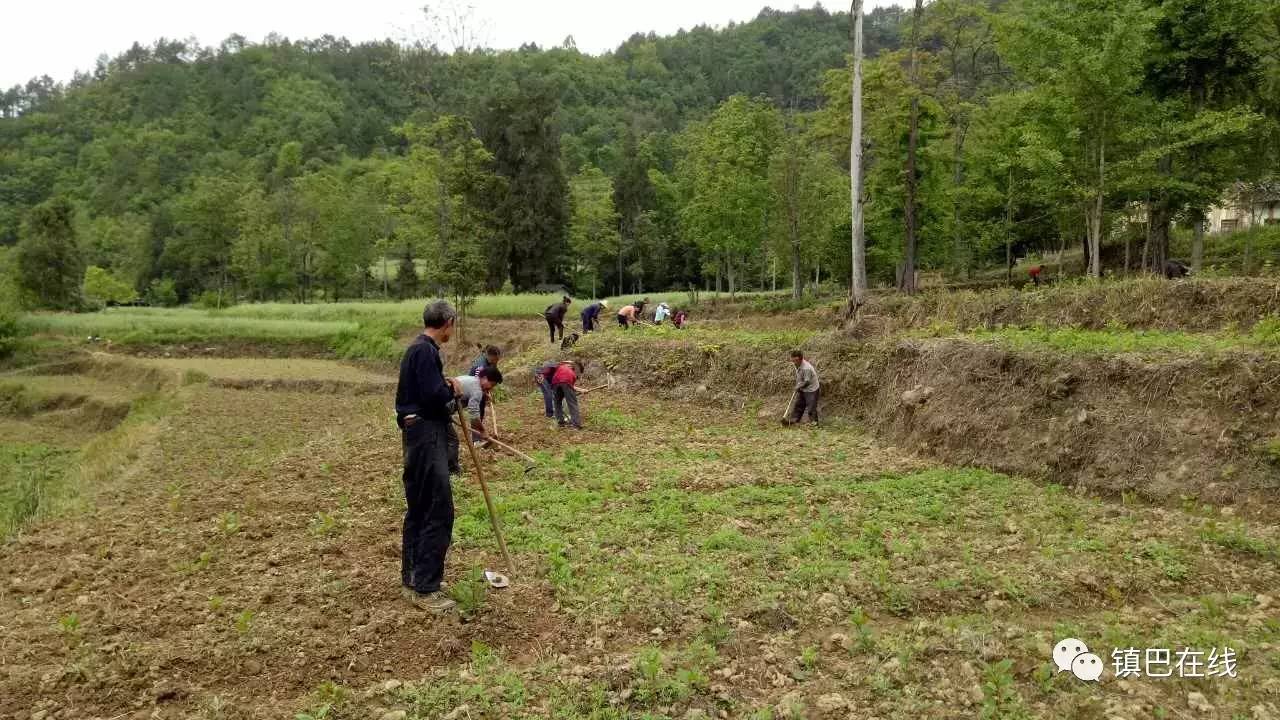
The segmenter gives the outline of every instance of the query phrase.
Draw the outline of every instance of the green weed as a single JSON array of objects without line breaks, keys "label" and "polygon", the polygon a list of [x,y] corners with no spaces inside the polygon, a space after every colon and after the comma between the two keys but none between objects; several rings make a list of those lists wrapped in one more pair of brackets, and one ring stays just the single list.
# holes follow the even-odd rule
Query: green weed
[{"label": "green weed", "polygon": [[252,631],[255,618],[255,614],[250,609],[244,609],[234,617],[234,626],[238,634],[242,637],[248,636]]},{"label": "green weed", "polygon": [[457,604],[460,614],[464,617],[468,618],[472,617],[482,609],[487,595],[487,585],[482,568],[473,567],[457,582],[449,587],[448,594]]}]

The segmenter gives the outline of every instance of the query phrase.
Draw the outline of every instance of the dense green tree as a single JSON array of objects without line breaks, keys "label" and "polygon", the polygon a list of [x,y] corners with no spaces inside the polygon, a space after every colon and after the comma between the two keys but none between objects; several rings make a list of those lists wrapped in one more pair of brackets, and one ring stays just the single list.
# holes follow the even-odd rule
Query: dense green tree
[{"label": "dense green tree", "polygon": [[825,244],[836,228],[849,218],[849,184],[833,157],[793,129],[784,138],[772,156],[769,171],[772,195],[769,215],[774,256],[784,259],[792,272],[792,296],[798,299],[803,291],[809,271],[819,262]]},{"label": "dense green tree", "polygon": [[727,100],[704,122],[692,125],[683,136],[684,155],[679,164],[679,172],[686,200],[681,212],[682,228],[715,264],[716,290],[720,291],[722,274],[727,279],[730,295],[735,294],[748,259],[762,249],[768,225],[767,211],[770,197],[769,161],[782,133],[782,121],[778,111],[762,100],[736,95]]},{"label": "dense green tree", "polygon": [[40,307],[59,309],[75,308],[80,302],[84,268],[82,253],[78,245],[73,224],[75,209],[66,198],[55,198],[37,206],[31,211],[23,224],[15,253],[16,279],[20,288]]},{"label": "dense green tree", "polygon": [[[619,231],[619,215],[615,208],[613,181],[599,169],[593,166],[588,166],[570,180],[572,215],[569,232],[572,248],[582,264],[589,269],[591,280],[591,297],[596,297],[600,279],[613,264],[612,259],[621,256],[622,237]],[[645,216],[641,215],[636,222],[643,222]],[[621,295],[621,286],[615,291]]]},{"label": "dense green tree", "polygon": [[[567,279],[567,231],[569,215],[568,185],[560,158],[559,132],[555,118],[560,103],[556,90],[547,80],[531,74],[522,78],[515,87],[493,98],[485,121],[486,145],[493,151],[495,171],[506,180],[506,191],[500,194],[496,209],[497,224],[504,230],[494,245],[503,266],[490,268],[489,285],[495,287],[508,277],[517,291],[529,290],[541,283],[561,282]],[[494,274],[495,268],[503,271],[501,276]]]},{"label": "dense green tree", "polygon": [[1058,109],[1060,115],[1069,119],[1071,137],[1078,137],[1067,163],[1087,220],[1089,276],[1101,276],[1101,247],[1109,198],[1114,192],[1116,167],[1137,155],[1133,148],[1124,146],[1125,137],[1142,119],[1146,105],[1137,92],[1143,81],[1144,62],[1151,45],[1155,14],[1137,0],[1091,0],[1073,5],[1066,13],[1060,3],[1043,0],[1020,0],[1003,29],[1001,41],[1003,54],[1025,78],[1037,84],[1037,91]]}]

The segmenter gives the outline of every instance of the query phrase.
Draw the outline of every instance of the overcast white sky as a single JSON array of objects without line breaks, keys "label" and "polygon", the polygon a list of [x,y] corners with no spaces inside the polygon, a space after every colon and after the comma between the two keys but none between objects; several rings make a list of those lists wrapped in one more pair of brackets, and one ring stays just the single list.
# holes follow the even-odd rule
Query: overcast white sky
[{"label": "overcast white sky", "polygon": [[[420,10],[427,0],[216,0],[207,3],[194,0],[10,0],[0,12],[7,30],[0,45],[0,89],[46,73],[58,81],[68,80],[76,69],[91,70],[99,54],[117,55],[136,41],[148,44],[160,37],[183,39],[194,36],[203,45],[216,45],[234,32],[256,41],[274,31],[295,40],[330,34],[358,41],[389,38],[421,37],[426,29]],[[461,5],[472,4],[475,15],[485,19],[489,47],[510,48],[532,40],[541,46],[558,45],[570,34],[583,52],[597,53],[613,49],[634,32],[652,30],[664,35],[700,24],[718,26],[755,17],[764,5],[790,9],[797,1],[769,3],[765,0],[648,0],[641,2],[617,2],[609,0],[452,0]],[[867,0],[866,7],[896,4],[891,0]],[[832,10],[848,7],[845,1],[825,3]],[[810,8],[815,0],[805,0],[799,5]]]}]

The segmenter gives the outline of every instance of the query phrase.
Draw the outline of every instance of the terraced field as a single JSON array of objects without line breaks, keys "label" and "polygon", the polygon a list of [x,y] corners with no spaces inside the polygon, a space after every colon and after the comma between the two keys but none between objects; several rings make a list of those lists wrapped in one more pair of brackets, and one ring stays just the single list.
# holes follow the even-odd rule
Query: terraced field
[{"label": "terraced field", "polygon": [[[1262,501],[1276,492],[1265,447],[1276,416],[1269,349],[1234,345],[1206,354],[1177,345],[1083,347],[1071,328],[919,332],[835,333],[755,319],[725,319],[691,331],[608,332],[578,345],[593,385],[608,372],[617,384],[585,398],[585,432],[558,431],[545,419],[526,370],[554,353],[533,322],[478,321],[450,358],[453,368],[470,361],[476,343],[498,342],[513,349],[497,407],[505,440],[536,457],[531,473],[519,459],[485,449],[482,457],[516,567],[503,568],[472,471],[455,479],[456,523],[448,577],[460,614],[434,618],[404,604],[396,580],[402,500],[398,435],[390,421],[392,367],[312,358],[102,358],[11,378],[28,401],[72,388],[81,397],[129,404],[123,421],[90,434],[46,421],[55,411],[5,416],[6,468],[60,470],[47,496],[59,501],[15,522],[0,559],[0,716],[52,718],[542,718],[610,720],[662,718],[1280,718],[1280,526]],[[779,428],[788,383],[785,348],[805,346],[823,369],[828,413],[822,428]],[[1200,677],[1117,676],[1117,663],[1129,648],[1201,654]],[[1052,648],[1065,637],[1082,639],[1107,667],[1099,683],[1085,682],[1055,667]],[[511,570],[512,588],[492,590],[478,578],[483,568]],[[899,397],[923,381],[937,386],[924,403]],[[15,450],[24,430],[49,451]],[[1144,441],[1184,455],[1150,458]],[[1220,337],[1253,330],[1201,327]],[[1232,678],[1220,659],[1230,649]]]}]

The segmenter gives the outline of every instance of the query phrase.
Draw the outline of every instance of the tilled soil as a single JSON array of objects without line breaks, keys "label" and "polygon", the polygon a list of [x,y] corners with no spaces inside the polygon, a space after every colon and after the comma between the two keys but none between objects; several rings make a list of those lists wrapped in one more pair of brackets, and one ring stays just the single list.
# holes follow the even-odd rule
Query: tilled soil
[{"label": "tilled soil", "polygon": [[[415,717],[449,717],[418,694],[452,682],[477,683],[477,699],[448,701],[454,717],[504,717],[510,705],[486,705],[495,692],[474,647],[494,648],[532,695],[523,717],[549,717],[560,703],[541,688],[586,687],[619,713],[562,717],[641,717],[621,709],[646,697],[633,660],[647,646],[675,652],[711,629],[727,627],[710,680],[688,680],[692,698],[664,690],[638,706],[649,716],[747,716],[749,707],[787,709],[806,703],[820,717],[950,717],[975,715],[986,700],[984,662],[1011,656],[1010,681],[1033,693],[1041,647],[1061,626],[1099,628],[1115,619],[1150,637],[1160,628],[1199,613],[1197,596],[1231,592],[1213,623],[1266,635],[1278,571],[1267,559],[1216,547],[1185,561],[1194,572],[1165,589],[1084,547],[1054,564],[1036,551],[1057,529],[1028,520],[1043,498],[1023,483],[1009,508],[965,504],[954,523],[940,500],[892,525],[826,537],[872,503],[889,509],[912,500],[893,484],[862,500],[846,494],[861,478],[912,473],[929,465],[908,453],[878,445],[852,428],[777,430],[773,407],[755,419],[701,403],[662,401],[618,387],[586,398],[587,431],[554,430],[522,373],[513,371],[509,397],[499,405],[504,440],[540,459],[531,476],[504,457],[485,453],[491,488],[507,512],[517,567],[515,588],[488,593],[482,610],[467,617],[426,615],[399,598],[400,450],[387,396],[193,385],[180,390],[181,409],[159,421],[147,443],[102,486],[84,489],[92,509],[40,522],[0,549],[0,718],[293,717],[328,683],[368,691],[338,703],[344,717],[381,717],[393,707],[408,707]],[[521,512],[519,502],[571,482],[604,498],[575,517],[578,528],[607,529],[623,511],[653,526],[626,530],[594,552],[624,564],[623,583],[695,569],[705,546],[676,544],[676,553],[656,541],[724,502],[752,499],[755,516],[735,517],[716,533],[721,544],[762,543],[721,594],[722,611],[669,589],[593,587],[591,578],[567,578],[533,540],[556,529],[552,508]],[[1073,501],[1062,505],[1062,524],[1090,525],[1089,536],[1142,536],[1154,558],[1197,526],[1194,516]],[[1187,695],[1183,686],[1140,685],[1096,698],[1060,680],[1030,707],[1035,717],[1142,717]],[[456,480],[459,519],[448,579],[455,585],[466,567],[502,567],[471,480]],[[837,568],[836,581],[787,588],[774,606],[757,604],[761,579],[779,587],[788,572],[828,572],[811,546],[846,541],[869,545],[884,578]],[[1249,680],[1227,691],[1231,707],[1270,709],[1280,690],[1263,642],[1249,658]],[[942,574],[1002,560],[1012,568],[984,585],[950,587]],[[574,572],[603,567],[577,529],[565,529],[563,556]]]}]

